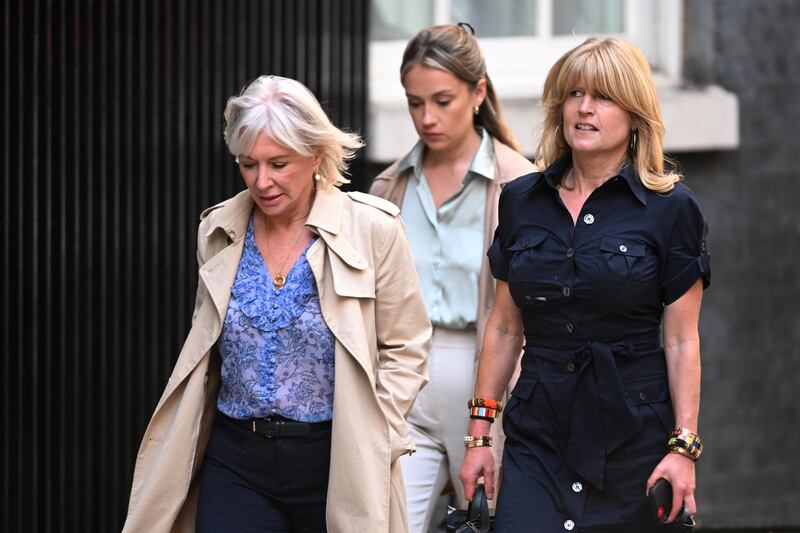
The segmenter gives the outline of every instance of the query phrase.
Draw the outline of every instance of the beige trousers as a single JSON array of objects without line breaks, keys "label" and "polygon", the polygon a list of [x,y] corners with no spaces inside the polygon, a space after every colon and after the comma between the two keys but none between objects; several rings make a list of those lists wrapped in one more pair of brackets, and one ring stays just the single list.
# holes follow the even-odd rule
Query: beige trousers
[{"label": "beige trousers", "polygon": [[469,417],[467,401],[473,393],[476,340],[476,332],[434,328],[428,363],[429,381],[418,396],[409,417],[410,433],[416,444],[416,453],[401,458],[400,462],[406,486],[410,533],[427,533],[437,505],[441,505],[439,496],[449,480],[455,489],[457,507],[465,509],[467,504],[458,475],[464,456],[463,437],[466,433]]}]

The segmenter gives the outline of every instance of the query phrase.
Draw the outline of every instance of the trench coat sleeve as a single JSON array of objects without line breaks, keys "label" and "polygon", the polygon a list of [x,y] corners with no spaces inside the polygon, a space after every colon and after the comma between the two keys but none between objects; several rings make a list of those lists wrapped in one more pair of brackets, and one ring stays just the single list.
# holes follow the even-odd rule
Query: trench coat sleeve
[{"label": "trench coat sleeve", "polygon": [[427,381],[427,357],[432,331],[422,297],[404,226],[400,217],[393,217],[375,261],[376,283],[375,319],[378,351],[378,366],[376,376],[377,397],[389,424],[393,460],[400,456],[414,451],[413,443],[408,436],[406,419],[419,391]]}]

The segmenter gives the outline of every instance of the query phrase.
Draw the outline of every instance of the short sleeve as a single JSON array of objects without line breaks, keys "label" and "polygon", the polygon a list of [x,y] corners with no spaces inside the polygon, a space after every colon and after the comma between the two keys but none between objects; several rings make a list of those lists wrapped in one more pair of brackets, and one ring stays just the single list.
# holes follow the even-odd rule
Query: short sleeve
[{"label": "short sleeve", "polygon": [[699,206],[691,192],[680,184],[680,190],[676,189],[676,216],[673,222],[666,253],[666,258],[662,274],[661,290],[664,305],[669,305],[678,299],[702,277],[704,290],[710,285],[711,276],[710,263],[710,254],[707,243],[707,225]]},{"label": "short sleeve", "polygon": [[508,242],[506,235],[510,230],[508,221],[513,218],[509,216],[508,210],[510,205],[507,200],[508,190],[506,187],[501,193],[498,208],[498,225],[495,231],[493,241],[487,252],[491,273],[495,279],[503,281],[508,281],[508,274],[509,262],[511,258],[503,244]]}]

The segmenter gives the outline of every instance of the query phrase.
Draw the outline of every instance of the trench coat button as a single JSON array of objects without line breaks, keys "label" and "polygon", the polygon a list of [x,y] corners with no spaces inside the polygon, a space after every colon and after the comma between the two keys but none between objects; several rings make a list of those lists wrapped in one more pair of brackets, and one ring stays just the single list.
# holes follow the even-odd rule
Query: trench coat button
[{"label": "trench coat button", "polygon": [[574,255],[574,249],[572,248],[568,248],[566,251],[566,257],[568,258],[572,258]]},{"label": "trench coat button", "polygon": [[567,364],[566,369],[567,371],[571,373],[575,371],[576,365],[572,362],[571,362]]},{"label": "trench coat button", "polygon": [[575,523],[571,520],[566,520],[564,523],[564,528],[569,531],[573,530],[575,526]]},{"label": "trench coat button", "polygon": [[566,286],[562,288],[562,294],[566,297],[570,297],[571,293],[571,288]]},{"label": "trench coat button", "polygon": [[566,329],[569,333],[573,333],[575,329],[575,327],[573,323],[572,322],[568,322],[566,325]]},{"label": "trench coat button", "polygon": [[572,484],[572,490],[576,493],[578,493],[582,491],[582,485],[580,482],[576,482]]},{"label": "trench coat button", "polygon": [[647,394],[643,391],[639,393],[639,399],[643,401],[645,401],[647,398]]},{"label": "trench coat button", "polygon": [[620,252],[625,253],[628,251],[628,247],[624,244],[621,244],[619,247]]},{"label": "trench coat button", "polygon": [[595,219],[594,215],[592,214],[586,214],[583,218],[584,223],[588,225],[590,225],[594,223]]}]

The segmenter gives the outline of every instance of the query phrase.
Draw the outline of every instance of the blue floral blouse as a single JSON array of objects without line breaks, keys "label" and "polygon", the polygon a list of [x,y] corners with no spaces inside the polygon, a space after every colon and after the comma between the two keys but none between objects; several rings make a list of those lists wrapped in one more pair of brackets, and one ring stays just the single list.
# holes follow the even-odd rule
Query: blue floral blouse
[{"label": "blue floral blouse", "polygon": [[279,289],[274,286],[255,242],[251,217],[245,239],[244,248],[220,338],[221,370],[221,385],[217,405],[219,410],[232,418],[245,419],[280,415],[297,421],[312,422],[330,420],[332,416],[334,372],[334,337],[323,320],[315,279],[306,258],[311,241],[287,275],[285,285]]}]

